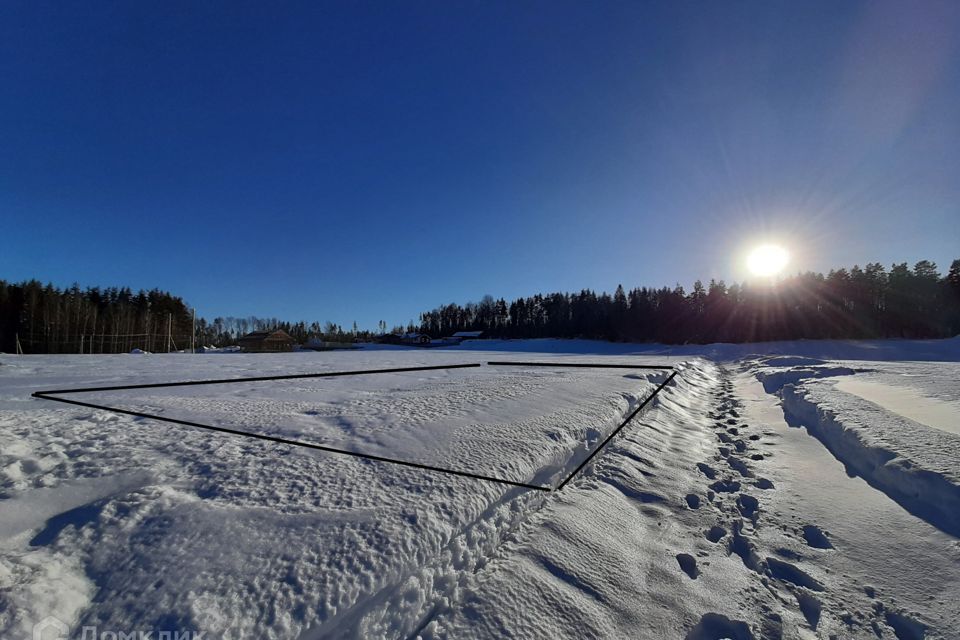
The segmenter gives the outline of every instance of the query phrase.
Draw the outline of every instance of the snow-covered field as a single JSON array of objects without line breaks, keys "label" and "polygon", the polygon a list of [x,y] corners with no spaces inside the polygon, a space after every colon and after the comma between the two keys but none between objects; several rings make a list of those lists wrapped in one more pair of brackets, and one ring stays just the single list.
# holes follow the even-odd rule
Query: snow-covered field
[{"label": "snow-covered field", "polygon": [[[456,349],[421,350],[396,348],[324,353],[84,356],[0,356],[0,638],[45,638],[200,632],[207,638],[720,638],[960,638],[960,340],[947,341],[811,342],[671,347],[570,341],[469,342]],[[539,491],[317,451],[32,398],[36,390],[478,362],[492,360],[666,364],[681,373],[561,491]],[[69,398],[539,485],[556,486],[666,377],[667,371],[484,366],[476,368],[74,394]]]}]

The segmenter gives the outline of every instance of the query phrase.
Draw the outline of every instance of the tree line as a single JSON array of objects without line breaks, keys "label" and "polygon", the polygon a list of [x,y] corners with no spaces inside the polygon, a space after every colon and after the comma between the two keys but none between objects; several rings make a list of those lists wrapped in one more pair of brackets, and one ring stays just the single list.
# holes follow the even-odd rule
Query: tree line
[{"label": "tree line", "polygon": [[729,285],[712,279],[706,286],[699,279],[687,293],[682,286],[654,288],[642,287],[626,290],[619,285],[613,294],[585,289],[577,293],[538,294],[511,301],[486,295],[479,303],[449,304],[421,314],[419,330],[436,337],[460,331],[483,330],[488,337],[515,338],[585,338],[617,341],[679,343],[743,342],[800,339],[937,338],[960,335],[960,260],[954,260],[947,274],[941,277],[934,263],[923,259],[910,269],[906,263],[894,264],[888,272],[880,263],[831,270],[827,275],[809,272],[786,277],[774,283]]},{"label": "tree line", "polygon": [[373,337],[370,333],[357,331],[356,325],[346,330],[334,323],[289,322],[274,318],[244,317],[219,317],[209,321],[201,317],[194,318],[192,309],[183,299],[167,292],[156,290],[134,292],[128,287],[92,288],[81,289],[78,284],[62,289],[34,280],[13,284],[0,279],[0,352],[49,353],[124,353],[135,349],[156,352],[190,349],[191,345],[224,347],[235,344],[238,337],[253,331],[284,329],[300,344],[313,339],[342,342]]},{"label": "tree line", "polygon": [[[618,341],[678,343],[742,342],[796,339],[935,338],[960,335],[960,260],[954,260],[947,274],[941,276],[933,262],[922,260],[909,269],[907,263],[894,264],[888,272],[880,263],[831,270],[827,275],[809,272],[783,278],[774,284],[755,285],[695,282],[690,293],[680,287],[618,289],[612,294],[584,289],[577,293],[538,294],[509,302],[486,295],[479,303],[449,304],[421,314],[419,325],[395,326],[392,332],[419,331],[438,338],[460,331],[482,330],[491,338],[586,338]],[[238,317],[196,318],[184,299],[158,289],[135,292],[125,287],[60,288],[34,280],[11,284],[0,279],[0,351],[34,353],[122,353],[137,348],[149,351],[184,350],[192,345],[229,346],[247,332],[282,329],[302,344],[314,339],[335,342],[370,340],[388,331],[382,320],[376,333],[329,322],[292,322],[274,318]]]},{"label": "tree line", "polygon": [[77,284],[62,290],[50,284],[44,285],[35,280],[15,284],[0,280],[0,351],[15,352],[19,349],[26,353],[109,353],[129,351],[136,348],[161,351],[188,346],[192,323],[190,311],[180,298],[159,290],[133,292],[127,287],[94,288],[81,289]]}]

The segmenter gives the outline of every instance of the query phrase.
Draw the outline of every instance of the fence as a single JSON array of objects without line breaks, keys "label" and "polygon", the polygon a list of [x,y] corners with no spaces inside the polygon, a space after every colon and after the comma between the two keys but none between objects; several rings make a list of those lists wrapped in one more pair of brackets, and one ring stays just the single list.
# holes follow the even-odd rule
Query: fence
[{"label": "fence", "polygon": [[127,353],[135,349],[151,352],[174,352],[185,348],[193,350],[194,337],[190,334],[172,334],[164,333],[141,333],[119,334],[98,333],[69,336],[47,336],[33,337],[17,334],[15,338],[17,352],[24,354],[96,354]]}]

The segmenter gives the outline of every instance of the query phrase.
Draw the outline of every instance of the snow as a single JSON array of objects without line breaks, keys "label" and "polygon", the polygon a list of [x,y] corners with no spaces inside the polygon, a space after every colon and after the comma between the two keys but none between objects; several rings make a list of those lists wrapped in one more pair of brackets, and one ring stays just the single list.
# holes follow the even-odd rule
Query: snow
[{"label": "snow", "polygon": [[[960,442],[955,420],[948,420],[949,429],[941,429],[909,417],[955,417],[955,403],[926,397],[910,386],[893,387],[894,382],[919,370],[924,373],[913,377],[929,378],[929,365],[860,363],[847,367],[802,368],[756,372],[767,391],[780,393],[788,421],[803,426],[849,468],[908,509],[956,535],[960,534]],[[937,377],[930,389],[948,398],[960,397],[960,364],[936,365]],[[877,397],[877,387],[890,391]],[[859,382],[860,375],[868,378],[866,382]],[[852,376],[850,380],[832,376]],[[868,381],[887,380],[887,384]],[[861,394],[848,393],[852,388]]]},{"label": "snow", "polygon": [[[821,601],[820,635],[826,637],[827,617],[848,611],[857,620],[856,612],[883,606],[881,619],[884,624],[900,615],[913,619],[922,617],[922,610],[930,617],[928,637],[955,637],[960,617],[955,601],[960,573],[956,569],[960,554],[956,537],[934,527],[909,513],[883,492],[876,490],[860,477],[848,475],[846,467],[803,429],[788,427],[778,400],[744,377],[739,380],[738,394],[745,403],[744,417],[748,423],[769,425],[761,440],[776,452],[756,464],[755,470],[769,478],[776,488],[763,493],[764,517],[779,523],[779,527],[762,527],[756,543],[782,558],[802,558],[803,570],[824,580],[826,592],[805,594]],[[840,637],[873,637],[871,628],[854,635],[844,624],[836,630]],[[859,622],[868,624],[868,615]]]},{"label": "snow", "polygon": [[881,361],[960,362],[960,336],[951,339],[939,340],[807,340],[736,344],[722,343],[703,345],[693,344],[677,346],[652,343],[636,344],[602,342],[576,339],[492,340],[476,340],[463,343],[459,349],[475,351],[503,351],[537,353],[658,356],[665,355],[676,357],[702,357],[721,362],[732,362],[749,359],[763,359],[782,356],[824,360]]},{"label": "snow", "polygon": [[[369,345],[356,351],[261,354],[114,356],[3,356],[0,379],[0,637],[30,637],[32,625],[53,615],[79,637],[84,626],[107,632],[195,630],[209,637],[303,638],[682,637],[694,638],[957,638],[960,625],[960,545],[954,525],[960,435],[923,422],[912,410],[956,403],[960,342],[948,341],[811,342],[667,347],[566,340],[475,341],[440,351]],[[510,360],[521,361],[636,363],[674,365],[680,374],[561,491],[545,492],[397,466],[31,398],[36,390]],[[554,487],[665,378],[667,371],[484,366],[474,368],[66,395],[84,401]],[[850,393],[847,380],[893,388],[906,395]]]},{"label": "snow", "polygon": [[951,433],[960,435],[960,404],[956,401],[947,401],[926,396],[910,388],[866,380],[840,378],[835,386],[840,391],[858,396],[897,414],[925,425]]}]

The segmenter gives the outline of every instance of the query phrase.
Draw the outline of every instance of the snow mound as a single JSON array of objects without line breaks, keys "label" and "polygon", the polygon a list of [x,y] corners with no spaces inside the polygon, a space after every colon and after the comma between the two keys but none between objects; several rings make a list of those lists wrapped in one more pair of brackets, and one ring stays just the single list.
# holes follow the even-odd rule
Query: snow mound
[{"label": "snow mound", "polygon": [[933,429],[893,413],[855,396],[837,393],[834,385],[824,381],[812,381],[802,385],[785,384],[780,391],[786,418],[795,426],[803,425],[852,471],[891,497],[909,511],[953,535],[960,535],[960,476],[956,463],[960,455],[960,437]]},{"label": "snow mound", "polygon": [[770,370],[764,369],[757,371],[756,376],[763,385],[766,393],[775,393],[788,384],[794,384],[802,380],[810,378],[820,378],[852,375],[856,372],[849,367],[837,366],[825,366],[821,367],[782,369],[774,369]]},{"label": "snow mound", "polygon": [[821,359],[801,356],[771,356],[760,358],[766,366],[781,367],[821,365],[826,364],[826,361]]},{"label": "snow mound", "polygon": [[909,390],[908,384],[926,385],[930,393],[942,395],[951,391],[950,383],[943,378],[952,379],[953,365],[919,365],[911,363],[876,364],[867,369],[834,362],[816,366],[808,366],[811,359],[772,357],[753,362],[767,364],[753,370],[766,392],[780,395],[785,418],[793,426],[803,426],[854,474],[858,475],[915,515],[954,535],[960,534],[960,474],[957,470],[957,461],[960,456],[960,436],[918,422],[858,395],[842,391],[843,385],[829,378],[867,373],[869,379],[886,379]]}]

